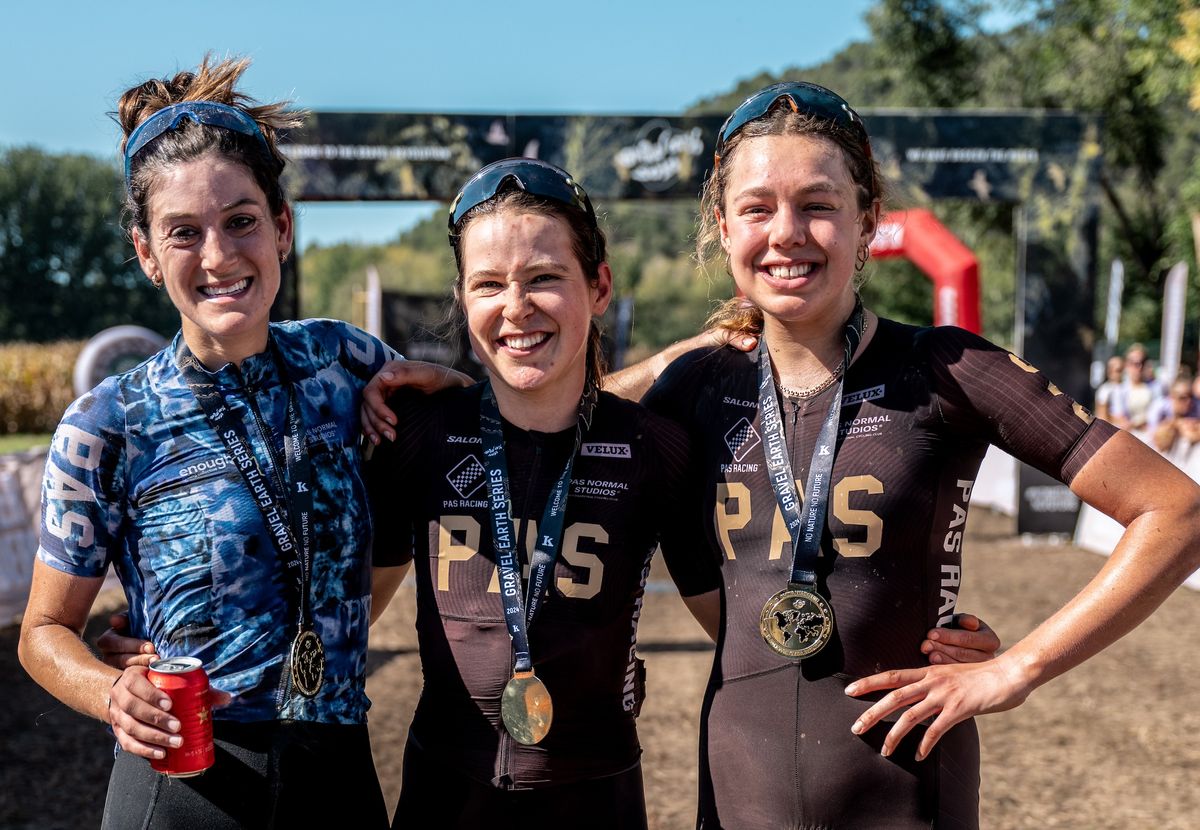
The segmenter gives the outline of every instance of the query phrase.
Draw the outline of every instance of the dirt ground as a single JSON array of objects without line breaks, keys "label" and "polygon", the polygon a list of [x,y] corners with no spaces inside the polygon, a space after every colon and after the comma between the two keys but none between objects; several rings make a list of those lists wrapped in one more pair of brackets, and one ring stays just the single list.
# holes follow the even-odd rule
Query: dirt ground
[{"label": "dirt ground", "polygon": [[[1034,828],[1194,828],[1200,824],[1200,675],[1193,636],[1200,630],[1200,593],[1181,589],[1138,630],[1085,665],[1039,690],[1019,710],[980,718],[983,746],[982,827],[991,830]],[[16,661],[16,627],[0,628],[0,675],[9,691],[9,703],[0,710],[0,828],[19,830],[95,827],[99,824],[111,755],[111,741],[100,726],[58,705],[28,679]],[[694,805],[697,711],[712,651],[674,593],[655,591],[647,596],[639,647],[648,664],[649,693],[639,724],[652,829],[691,828]],[[1012,520],[980,510],[972,513],[961,608],[982,614],[1008,643],[1015,642],[1088,580],[1101,565],[1101,558],[1068,546],[1024,542],[1012,535]],[[410,588],[372,631],[368,691],[374,703],[370,723],[376,761],[389,804],[398,794],[403,741],[421,680],[412,627],[413,606]],[[103,626],[104,614],[98,610],[87,633],[92,640]],[[106,594],[101,601],[110,607],[117,599]]]}]

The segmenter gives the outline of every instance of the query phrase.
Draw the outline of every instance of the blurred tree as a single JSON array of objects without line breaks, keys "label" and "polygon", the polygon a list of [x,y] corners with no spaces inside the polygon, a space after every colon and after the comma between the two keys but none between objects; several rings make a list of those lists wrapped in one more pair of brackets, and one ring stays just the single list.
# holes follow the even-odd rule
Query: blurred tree
[{"label": "blurred tree", "polygon": [[88,337],[109,326],[136,323],[168,335],[178,328],[179,318],[166,296],[152,287],[133,258],[133,250],[119,224],[123,183],[115,166],[84,155],[52,155],[33,148],[13,148],[0,153],[0,297],[0,341],[21,340],[35,342]]},{"label": "blurred tree", "polygon": [[[1096,112],[1104,117],[1105,205],[1101,215],[1100,260],[1125,259],[1127,282],[1122,340],[1157,340],[1163,277],[1173,263],[1184,258],[1196,274],[1191,217],[1200,213],[1200,31],[1200,13],[1191,0],[882,0],[868,14],[871,40],[851,44],[824,63],[743,79],[726,92],[698,100],[688,113],[726,113],[757,89],[779,80],[807,79],[829,86],[860,107],[1048,108]],[[684,333],[687,321],[701,321],[714,301],[729,295],[729,282],[719,271],[707,279],[695,266],[691,252],[696,205],[691,201],[597,205],[609,236],[617,292],[638,298],[633,344],[650,349]],[[444,217],[439,215],[405,233],[386,251],[374,248],[369,257],[324,248],[307,256],[302,266],[306,296],[305,313],[329,313],[338,303],[349,304],[348,293],[332,288],[338,279],[361,280],[369,259],[378,265],[387,286],[443,291],[454,272],[445,244]],[[981,257],[985,336],[1011,344],[1015,263],[1011,206],[939,201],[934,207],[940,218]],[[914,323],[932,322],[929,282],[904,262],[872,263],[875,274],[866,291],[878,311]],[[1190,320],[1200,316],[1200,290],[1189,295]],[[1002,29],[983,24],[995,10],[1011,23]],[[325,297],[315,306],[307,305],[309,291]],[[408,258],[392,252],[392,246],[410,250]],[[578,147],[575,158],[586,158],[586,148]]]}]

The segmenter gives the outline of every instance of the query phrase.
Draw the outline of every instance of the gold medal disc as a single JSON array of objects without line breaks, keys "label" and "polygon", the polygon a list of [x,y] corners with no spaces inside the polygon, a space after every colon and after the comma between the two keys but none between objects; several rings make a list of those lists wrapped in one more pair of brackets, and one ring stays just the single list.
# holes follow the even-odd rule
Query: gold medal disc
[{"label": "gold medal disc", "polygon": [[551,698],[544,684],[532,671],[517,671],[507,683],[502,695],[501,715],[505,728],[516,741],[524,745],[534,745],[543,740],[549,731],[553,715]]},{"label": "gold medal disc", "polygon": [[318,693],[323,683],[325,660],[323,643],[313,630],[302,630],[292,643],[290,665],[291,675],[295,688],[305,697],[313,697]]},{"label": "gold medal disc", "polygon": [[773,595],[764,606],[760,618],[760,632],[764,640],[776,653],[791,659],[801,659],[817,653],[831,640],[833,628],[833,612],[829,602],[814,589],[799,587],[790,587]]}]

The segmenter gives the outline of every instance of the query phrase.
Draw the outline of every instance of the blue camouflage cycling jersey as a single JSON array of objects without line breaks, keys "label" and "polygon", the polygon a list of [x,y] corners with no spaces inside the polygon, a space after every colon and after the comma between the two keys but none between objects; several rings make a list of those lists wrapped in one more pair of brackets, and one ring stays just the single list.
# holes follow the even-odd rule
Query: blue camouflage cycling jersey
[{"label": "blue camouflage cycling jersey", "polygon": [[[111,562],[128,598],[132,633],[153,642],[160,656],[195,656],[203,662],[213,685],[235,697],[216,717],[246,722],[282,718],[335,723],[360,723],[366,718],[365,665],[369,611],[371,522],[360,468],[359,407],[362,388],[384,361],[398,356],[378,340],[343,322],[324,320],[271,324],[271,335],[295,383],[312,465],[313,490],[312,567],[309,592],[314,627],[327,652],[324,684],[316,696],[308,699],[291,689],[285,662],[299,622],[294,587],[247,485],[175,365],[181,339],[126,374],[110,378],[71,405],[54,435],[43,488],[43,519],[38,558],[56,569],[84,577],[100,577]],[[259,465],[269,477],[282,453],[289,396],[269,350],[208,374],[243,423]]]}]

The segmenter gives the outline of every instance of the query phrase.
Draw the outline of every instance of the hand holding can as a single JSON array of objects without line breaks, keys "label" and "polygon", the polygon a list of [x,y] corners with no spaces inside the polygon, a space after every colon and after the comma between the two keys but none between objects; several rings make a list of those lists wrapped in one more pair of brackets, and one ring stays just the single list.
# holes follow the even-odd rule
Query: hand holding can
[{"label": "hand holding can", "polygon": [[148,679],[171,699],[171,713],[179,722],[179,736],[183,739],[180,746],[166,748],[164,758],[151,760],[151,768],[173,777],[188,777],[197,775],[211,767],[214,762],[214,751],[212,721],[212,696],[207,675],[198,659],[187,656],[154,661],[147,674]]}]

